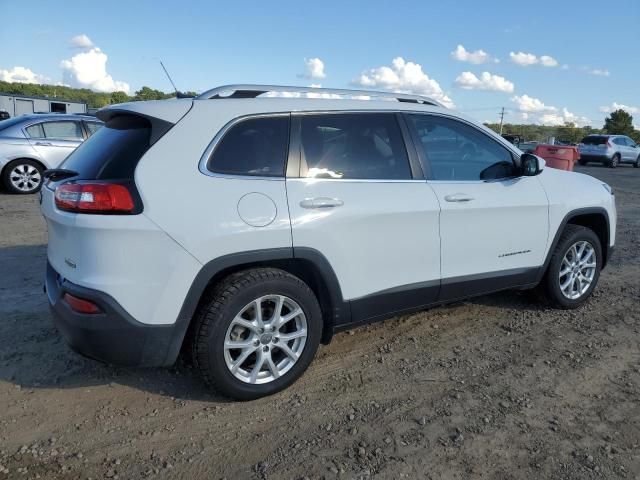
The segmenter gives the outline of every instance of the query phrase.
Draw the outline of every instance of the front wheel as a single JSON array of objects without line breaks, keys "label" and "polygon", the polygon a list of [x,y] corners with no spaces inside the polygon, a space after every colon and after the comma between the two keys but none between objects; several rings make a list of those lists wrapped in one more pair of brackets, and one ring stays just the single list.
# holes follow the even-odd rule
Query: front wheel
[{"label": "front wheel", "polygon": [[635,168],[640,168],[640,156],[638,156],[638,157],[634,163],[633,166]]},{"label": "front wheel", "polygon": [[321,338],[323,323],[320,307],[313,292],[302,280],[284,271],[271,268],[257,268],[230,275],[215,288],[208,302],[203,305],[195,321],[192,351],[194,364],[198,367],[207,383],[225,395],[240,400],[250,400],[276,393],[292,384],[307,368],[315,355]]},{"label": "front wheel", "polygon": [[598,236],[590,229],[576,225],[568,225],[562,234],[552,256],[546,273],[540,287],[549,303],[557,308],[570,309],[577,308],[586,301],[593,291],[598,281],[602,262],[602,248]]},{"label": "front wheel", "polygon": [[29,159],[20,159],[10,162],[3,171],[2,177],[3,182],[8,191],[12,193],[23,194],[29,194],[38,192],[42,185],[44,168],[38,163]]}]

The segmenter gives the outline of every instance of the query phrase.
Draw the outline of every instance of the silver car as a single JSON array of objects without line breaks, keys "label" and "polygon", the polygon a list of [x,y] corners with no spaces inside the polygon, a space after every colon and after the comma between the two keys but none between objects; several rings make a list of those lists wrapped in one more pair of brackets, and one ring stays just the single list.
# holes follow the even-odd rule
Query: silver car
[{"label": "silver car", "polygon": [[582,139],[579,145],[580,158],[579,162],[582,166],[590,162],[596,162],[604,164],[614,168],[623,163],[633,164],[636,168],[640,167],[640,146],[629,137],[622,135],[588,135]]},{"label": "silver car", "polygon": [[103,125],[101,121],[90,116],[58,114],[34,114],[20,116],[0,121],[0,176],[5,187],[9,192],[25,194],[38,192],[42,185],[44,170],[58,167],[69,154]]}]

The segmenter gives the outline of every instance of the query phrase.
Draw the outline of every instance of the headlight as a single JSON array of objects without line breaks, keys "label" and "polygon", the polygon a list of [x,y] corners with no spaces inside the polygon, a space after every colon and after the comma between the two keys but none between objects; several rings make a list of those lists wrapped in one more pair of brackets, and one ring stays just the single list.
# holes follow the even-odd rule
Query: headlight
[{"label": "headlight", "polygon": [[612,195],[614,195],[614,193],[610,185],[606,184],[607,183],[602,183],[603,188]]}]

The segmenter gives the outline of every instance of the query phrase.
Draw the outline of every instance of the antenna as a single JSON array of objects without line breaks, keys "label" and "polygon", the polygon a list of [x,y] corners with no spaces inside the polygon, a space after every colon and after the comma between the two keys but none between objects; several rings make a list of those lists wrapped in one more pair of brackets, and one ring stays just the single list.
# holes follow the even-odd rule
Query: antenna
[{"label": "antenna", "polygon": [[180,98],[180,93],[177,89],[172,79],[164,65],[162,61],[160,59],[159,61],[165,73],[173,87],[177,97]]}]

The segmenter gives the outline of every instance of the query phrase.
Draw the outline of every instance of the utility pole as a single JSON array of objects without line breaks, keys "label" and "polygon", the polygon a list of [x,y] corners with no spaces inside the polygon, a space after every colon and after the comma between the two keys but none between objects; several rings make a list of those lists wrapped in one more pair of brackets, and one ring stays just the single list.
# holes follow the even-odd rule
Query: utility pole
[{"label": "utility pole", "polygon": [[503,131],[503,120],[505,113],[505,108],[503,107],[501,108],[500,119],[500,135],[502,135]]}]

